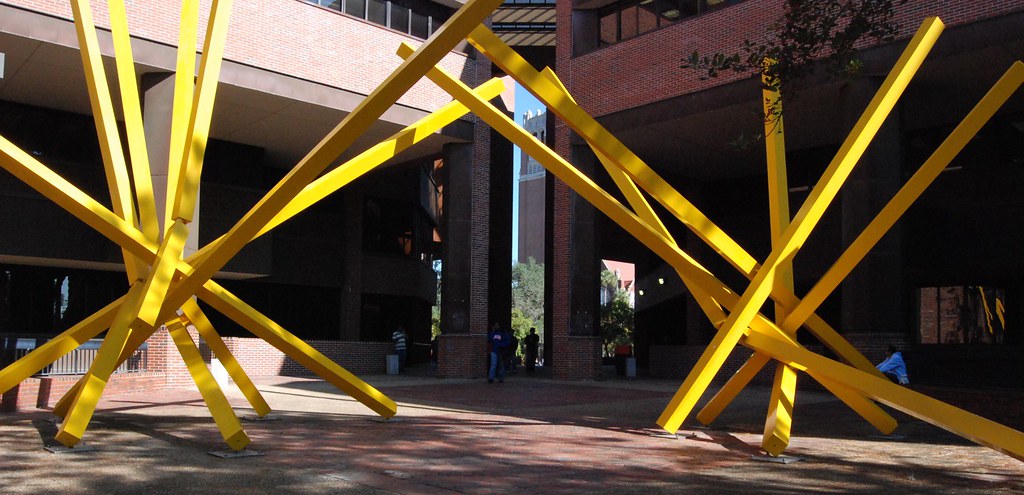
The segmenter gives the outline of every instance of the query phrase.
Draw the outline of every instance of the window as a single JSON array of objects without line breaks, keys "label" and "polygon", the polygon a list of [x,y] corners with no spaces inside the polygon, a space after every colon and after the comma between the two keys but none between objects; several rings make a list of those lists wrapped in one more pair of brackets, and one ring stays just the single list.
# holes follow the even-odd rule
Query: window
[{"label": "window", "polygon": [[738,3],[743,0],[622,0],[598,9],[598,46],[605,46],[629,39],[653,30],[673,24],[681,20]]},{"label": "window", "polygon": [[415,4],[408,0],[305,0],[311,3],[318,5],[362,19],[423,39],[428,38],[433,31],[452,15],[453,9],[434,3],[425,4],[419,3]]}]

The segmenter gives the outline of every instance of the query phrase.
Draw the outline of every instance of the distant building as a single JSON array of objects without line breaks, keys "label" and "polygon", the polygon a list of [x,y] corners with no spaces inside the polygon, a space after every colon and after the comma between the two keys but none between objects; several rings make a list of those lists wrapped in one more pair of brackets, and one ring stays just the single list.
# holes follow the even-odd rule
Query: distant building
[{"label": "distant building", "polygon": [[[545,203],[545,169],[533,158],[524,153],[521,157],[519,177],[519,219],[518,260],[525,262],[530,256],[540,263],[544,263]],[[523,127],[542,142],[546,142],[546,112],[542,109],[536,112],[528,111],[523,114]]]}]

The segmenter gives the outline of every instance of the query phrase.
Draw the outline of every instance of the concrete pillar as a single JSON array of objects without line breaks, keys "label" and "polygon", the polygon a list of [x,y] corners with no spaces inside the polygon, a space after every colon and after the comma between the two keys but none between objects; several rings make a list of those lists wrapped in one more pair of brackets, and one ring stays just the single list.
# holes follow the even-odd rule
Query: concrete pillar
[{"label": "concrete pillar", "polygon": [[[903,279],[901,226],[897,224],[868,254],[842,284],[841,330],[843,334],[907,333],[906,310],[907,296]],[[899,106],[897,106],[881,128],[843,187],[840,200],[842,216],[842,239],[844,247],[849,245],[901,187],[903,182],[903,165]],[[858,119],[881,84],[881,80],[874,78],[862,78],[851,82],[842,90],[843,116],[848,128]]]},{"label": "concrete pillar", "polygon": [[[157,213],[162,231],[167,228],[162,224],[166,207],[168,166],[173,103],[174,81],[174,73],[145,73],[142,78],[143,118]],[[189,224],[189,236],[185,245],[184,254],[185,258],[196,252],[199,248],[200,198],[197,197],[193,222]]]}]

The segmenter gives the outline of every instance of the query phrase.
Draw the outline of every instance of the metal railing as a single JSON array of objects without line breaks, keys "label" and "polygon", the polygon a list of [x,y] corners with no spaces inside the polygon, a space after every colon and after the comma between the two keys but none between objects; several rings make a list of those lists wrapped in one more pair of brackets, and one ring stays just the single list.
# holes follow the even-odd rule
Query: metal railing
[{"label": "metal railing", "polygon": [[[87,372],[95,359],[103,339],[93,339],[88,341],[44,368],[34,376],[47,376],[78,375]],[[46,338],[5,337],[0,339],[0,366],[4,367],[23,357],[39,346],[46,342]],[[123,373],[142,372],[148,370],[148,343],[144,343],[137,351],[117,368],[114,373]]]}]

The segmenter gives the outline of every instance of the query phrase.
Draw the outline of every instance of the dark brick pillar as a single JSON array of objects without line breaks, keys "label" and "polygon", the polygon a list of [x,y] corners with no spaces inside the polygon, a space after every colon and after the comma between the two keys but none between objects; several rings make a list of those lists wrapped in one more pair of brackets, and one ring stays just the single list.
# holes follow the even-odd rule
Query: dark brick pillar
[{"label": "dark brick pillar", "polygon": [[[900,224],[897,224],[867,255],[842,284],[841,320],[843,334],[907,334],[909,327],[906,323],[906,293],[902,273],[902,237]],[[901,187],[903,180],[903,166],[900,129],[900,113],[898,105],[876,135],[843,187],[840,200],[842,215],[842,239],[844,248],[851,243]],[[851,82],[843,90],[843,112],[847,128],[851,128],[879,87],[881,81],[873,78],[863,78]]]},{"label": "dark brick pillar", "polygon": [[489,207],[490,211],[489,232],[488,295],[488,321],[509,324],[511,312],[512,204],[513,151],[511,142],[492,130],[491,134]]},{"label": "dark brick pillar", "polygon": [[[552,289],[552,346],[553,376],[557,379],[591,379],[599,377],[601,368],[599,325],[599,275],[600,262],[596,248],[596,209],[561,182],[556,180],[554,207]],[[585,173],[592,175],[597,158],[585,146],[573,146],[571,162]]]},{"label": "dark brick pillar", "polygon": [[339,339],[349,341],[359,341],[361,332],[361,295],[363,290],[362,269],[363,252],[362,247],[362,232],[364,197],[362,191],[356,188],[345,190],[344,203],[345,212],[344,227],[344,244],[343,283],[340,308],[341,312]]},{"label": "dark brick pillar", "polygon": [[[444,377],[482,377],[486,372],[486,334],[489,328],[491,264],[491,235],[492,221],[490,200],[491,180],[490,129],[478,124],[473,143],[446,145],[444,149],[444,170],[441,176],[443,191],[443,206],[440,230],[443,244],[442,267],[441,334],[439,338],[439,360],[438,375]],[[507,265],[511,262],[510,244],[500,262]],[[510,303],[506,298],[504,318],[509,319]],[[510,217],[505,223],[505,228],[510,228]],[[511,200],[510,187],[506,199]]]}]

